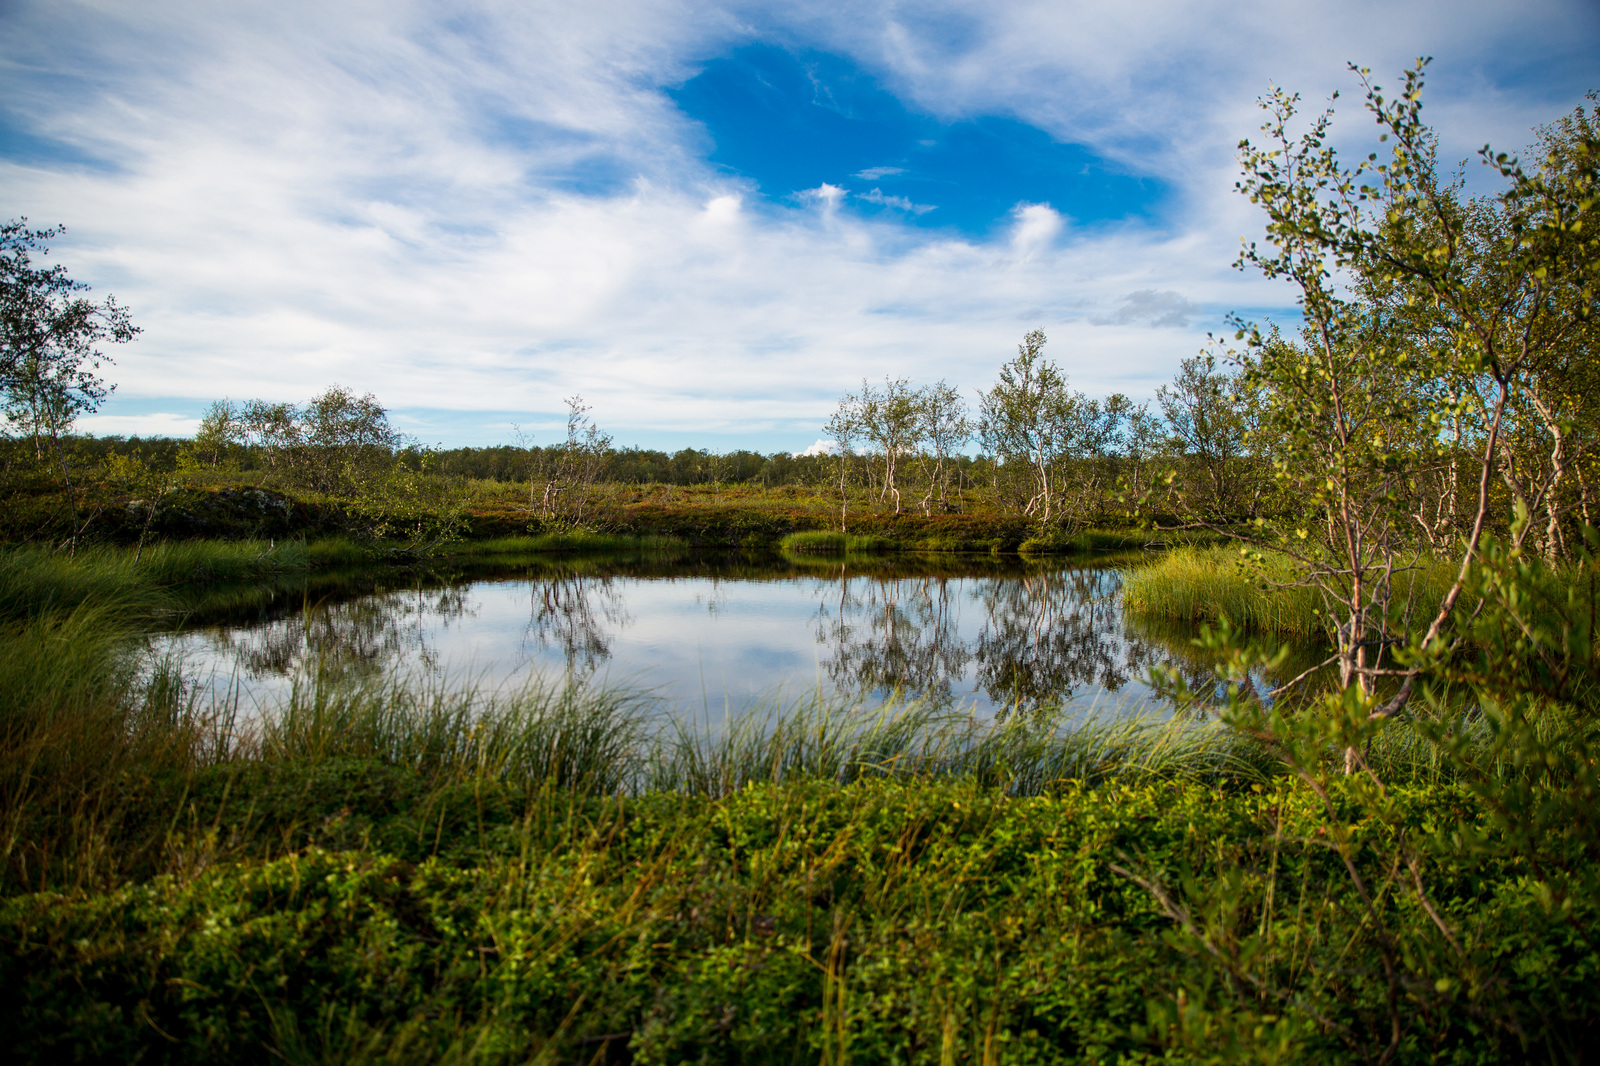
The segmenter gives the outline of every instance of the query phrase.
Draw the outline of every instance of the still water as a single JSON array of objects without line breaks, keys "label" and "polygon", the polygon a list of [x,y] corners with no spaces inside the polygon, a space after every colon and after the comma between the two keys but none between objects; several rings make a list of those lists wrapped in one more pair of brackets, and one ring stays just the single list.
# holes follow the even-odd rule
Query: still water
[{"label": "still water", "polygon": [[978,557],[806,564],[713,557],[674,561],[544,560],[453,574],[372,573],[302,581],[258,593],[232,609],[211,608],[212,622],[156,637],[157,650],[179,654],[188,672],[219,693],[237,686],[245,705],[271,706],[309,669],[424,673],[498,686],[536,675],[569,674],[649,691],[673,708],[719,715],[763,700],[804,698],[818,690],[874,703],[895,693],[949,700],[985,715],[1050,702],[1125,714],[1159,710],[1144,679],[1153,665],[1174,661],[1195,674],[1185,638],[1159,638],[1124,620],[1120,610],[1122,571],[1111,566],[1035,564]]}]

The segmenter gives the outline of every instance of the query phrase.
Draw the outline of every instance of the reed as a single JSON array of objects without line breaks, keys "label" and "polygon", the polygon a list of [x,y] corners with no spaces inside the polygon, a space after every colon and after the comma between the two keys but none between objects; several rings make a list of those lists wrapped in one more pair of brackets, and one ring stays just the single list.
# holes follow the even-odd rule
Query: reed
[{"label": "reed", "polygon": [[157,775],[186,772],[210,746],[204,714],[172,662],[144,663],[124,604],[81,605],[69,610],[0,626],[0,886],[82,885],[96,882],[103,870],[117,865],[110,841],[130,811],[129,782]]},{"label": "reed", "polygon": [[1073,782],[1185,780],[1262,780],[1276,772],[1271,757],[1222,726],[1110,708],[1083,716],[1052,707],[993,721],[941,701],[891,699],[877,707],[817,694],[788,704],[771,702],[747,710],[718,727],[677,718],[644,759],[648,788],[726,798],[753,784],[818,779],[845,784],[874,777],[913,780],[968,779],[1013,795],[1039,795]]},{"label": "reed", "polygon": [[638,779],[639,749],[651,712],[647,698],[615,688],[535,677],[518,686],[495,688],[456,684],[433,675],[339,677],[323,670],[297,681],[284,705],[262,711],[244,750],[263,762],[315,765],[343,759],[367,760],[407,769],[431,781],[490,780],[520,785],[547,784],[585,793],[614,794],[631,786]]},{"label": "reed", "polygon": [[36,546],[0,547],[0,619],[23,619],[70,611],[87,603],[148,617],[177,607],[175,592],[231,583],[257,582],[322,568],[371,561],[370,552],[345,539],[319,541],[184,541],[162,542],[139,549],[100,545],[81,547],[75,552]]}]

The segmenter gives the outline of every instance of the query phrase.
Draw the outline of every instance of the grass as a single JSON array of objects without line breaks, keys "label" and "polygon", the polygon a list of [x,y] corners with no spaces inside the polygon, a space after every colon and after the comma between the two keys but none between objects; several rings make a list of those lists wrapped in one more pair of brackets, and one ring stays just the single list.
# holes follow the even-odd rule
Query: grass
[{"label": "grass", "polygon": [[73,553],[36,546],[0,547],[0,620],[41,617],[89,604],[150,615],[177,607],[179,591],[229,583],[262,582],[281,575],[373,561],[371,554],[359,545],[341,538],[319,541],[199,541],[161,542],[138,550],[113,546],[86,546]]},{"label": "grass", "polygon": [[[1361,1061],[1390,1040],[1387,987],[1371,961],[1378,930],[1409,945],[1401,1062],[1495,1061],[1576,1051],[1598,1010],[1594,958],[1570,933],[1600,920],[1600,898],[1579,894],[1557,909],[1529,900],[1526,869],[1512,858],[1476,863],[1467,878],[1427,866],[1427,899],[1447,916],[1471,915],[1470,955],[1451,954],[1410,892],[1383,892],[1370,912],[1325,840],[1338,826],[1309,791],[1266,773],[1217,732],[1192,723],[1121,723],[1067,739],[1024,720],[978,731],[916,704],[869,714],[829,705],[779,711],[723,734],[677,729],[651,740],[644,707],[574,690],[464,695],[373,686],[305,691],[245,745],[142,786],[119,828],[103,821],[102,855],[126,850],[131,832],[157,832],[145,871],[0,899],[0,1034],[15,1060],[542,1062],[1199,1062],[1284,1055],[1290,1061]],[[1386,802],[1399,825],[1477,832],[1476,805],[1464,789],[1391,787]],[[1394,823],[1370,822],[1352,861],[1367,878],[1381,879],[1408,838]],[[616,758],[638,742],[654,757],[631,764],[642,781],[560,769]],[[1561,959],[1477,980],[1479,960],[1514,942],[1519,955]],[[1549,858],[1581,863],[1581,844],[1550,842]],[[1351,819],[1361,793],[1340,786],[1333,798]],[[1195,909],[1174,920],[1165,898]]]},{"label": "grass", "polygon": [[873,535],[850,534],[823,530],[808,530],[789,534],[780,541],[779,549],[785,553],[837,556],[853,553],[871,553],[895,550],[899,545],[889,538]]},{"label": "grass", "polygon": [[[1240,629],[1298,640],[1326,640],[1329,630],[1323,600],[1316,588],[1293,583],[1291,566],[1279,557],[1268,555],[1260,565],[1249,563],[1235,547],[1180,547],[1128,572],[1124,587],[1124,609],[1135,618],[1211,625],[1225,618]],[[1415,617],[1428,619],[1456,576],[1457,564],[1446,560],[1425,560],[1421,569],[1396,576],[1396,590],[1402,603],[1408,595],[1417,606]]]},{"label": "grass", "polygon": [[976,718],[964,709],[933,701],[892,699],[881,706],[864,706],[818,695],[794,702],[746,708],[719,728],[677,720],[645,756],[644,787],[723,799],[753,784],[815,779],[847,784],[865,780],[969,779],[1017,796],[1042,795],[1069,782],[1208,780],[1263,780],[1273,773],[1270,761],[1248,743],[1216,727],[1184,720],[1112,713],[1097,717],[1070,719],[1051,709],[998,721]]},{"label": "grass", "polygon": [[365,760],[401,768],[435,782],[492,781],[523,785],[540,782],[583,793],[616,794],[636,784],[640,745],[648,722],[648,700],[619,690],[537,678],[518,688],[489,691],[449,683],[437,677],[365,676],[349,679],[313,675],[298,682],[285,703],[260,715],[253,733],[240,739],[239,756],[268,762],[316,765],[338,760]]},{"label": "grass", "polygon": [[568,532],[531,534],[452,543],[443,552],[451,558],[471,558],[489,556],[518,556],[547,553],[632,553],[666,555],[681,553],[685,546],[683,541],[675,537],[659,535],[613,534],[577,530]]}]

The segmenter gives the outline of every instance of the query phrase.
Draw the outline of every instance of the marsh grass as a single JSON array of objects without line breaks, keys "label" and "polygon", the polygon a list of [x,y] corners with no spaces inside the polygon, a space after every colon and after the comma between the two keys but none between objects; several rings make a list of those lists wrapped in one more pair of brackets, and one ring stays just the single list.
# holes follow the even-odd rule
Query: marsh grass
[{"label": "marsh grass", "polygon": [[89,605],[146,618],[179,608],[185,597],[211,586],[257,582],[327,567],[371,562],[370,552],[349,540],[335,539],[320,541],[202,541],[160,542],[140,550],[113,546],[85,546],[73,552],[36,546],[0,547],[0,620],[42,617]]},{"label": "marsh grass", "polygon": [[323,672],[298,679],[285,703],[252,716],[258,724],[244,740],[243,753],[262,762],[312,765],[343,759],[369,760],[406,769],[432,781],[489,780],[524,785],[550,785],[587,794],[616,794],[636,781],[640,745],[652,712],[647,698],[623,690],[562,679],[535,678],[519,686],[493,688],[451,682],[433,675],[334,676]]},{"label": "marsh grass", "polygon": [[867,779],[935,780],[966,779],[1019,796],[1043,794],[1072,782],[1091,784],[1113,779],[1141,782],[1164,780],[1262,780],[1273,773],[1272,761],[1250,743],[1216,725],[1152,714],[1129,714],[1120,708],[1084,715],[1048,707],[998,720],[977,717],[965,708],[938,701],[894,697],[876,707],[818,694],[788,703],[773,701],[747,709],[718,726],[677,717],[644,758],[649,788],[721,798],[754,784],[816,779],[844,784]]},{"label": "marsh grass", "polygon": [[[1235,547],[1180,547],[1126,573],[1123,606],[1132,618],[1213,624],[1224,618],[1242,630],[1279,636],[1301,641],[1326,639],[1329,631],[1323,600],[1316,588],[1295,582],[1292,566],[1282,557],[1267,555],[1259,566],[1246,561]],[[1398,605],[1414,605],[1413,617],[1425,625],[1456,575],[1456,562],[1426,558],[1418,569],[1395,575]]]},{"label": "marsh grass", "polygon": [[115,860],[108,854],[110,834],[128,813],[128,781],[188,772],[210,747],[207,721],[173,663],[142,664],[125,606],[80,604],[71,611],[0,625],[0,883],[7,885],[94,884]]},{"label": "marsh grass", "polygon": [[450,544],[443,554],[451,558],[473,558],[489,556],[505,556],[512,557],[548,553],[582,553],[637,554],[657,556],[670,556],[681,554],[686,548],[685,542],[675,537],[653,534],[643,535],[577,531],[531,534],[461,542]]},{"label": "marsh grass", "polygon": [[821,530],[809,530],[792,533],[784,537],[779,544],[780,552],[788,554],[839,556],[849,554],[879,553],[896,550],[901,546],[890,538],[873,535],[850,534]]}]

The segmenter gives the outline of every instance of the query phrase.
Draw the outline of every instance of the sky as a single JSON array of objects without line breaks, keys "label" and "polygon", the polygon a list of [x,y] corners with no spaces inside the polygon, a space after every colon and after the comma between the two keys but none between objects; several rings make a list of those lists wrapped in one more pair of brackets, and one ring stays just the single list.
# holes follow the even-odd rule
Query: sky
[{"label": "sky", "polygon": [[[1275,84],[1300,93],[1315,112],[1337,91],[1335,143],[1364,155],[1372,134],[1349,61],[1391,86],[1416,56],[1432,56],[1424,102],[1446,160],[1471,159],[1486,142],[1513,151],[1600,86],[1600,0],[1351,0],[1338,4],[1261,0],[847,3],[555,2],[0,0],[0,216],[66,226],[49,259],[131,309],[143,335],[113,350],[115,394],[79,427],[90,432],[186,435],[217,398],[303,401],[335,384],[376,395],[407,434],[446,447],[560,439],[567,397],[580,396],[619,446],[801,451],[814,444],[842,394],[887,376],[950,381],[974,403],[1027,330],[1040,328],[1074,389],[1146,399],[1235,315],[1292,322],[1293,292],[1232,267],[1242,238],[1260,237],[1260,216],[1235,190],[1238,142],[1261,124],[1256,101]],[[1493,188],[1483,167],[1468,162],[1469,189]]]}]

